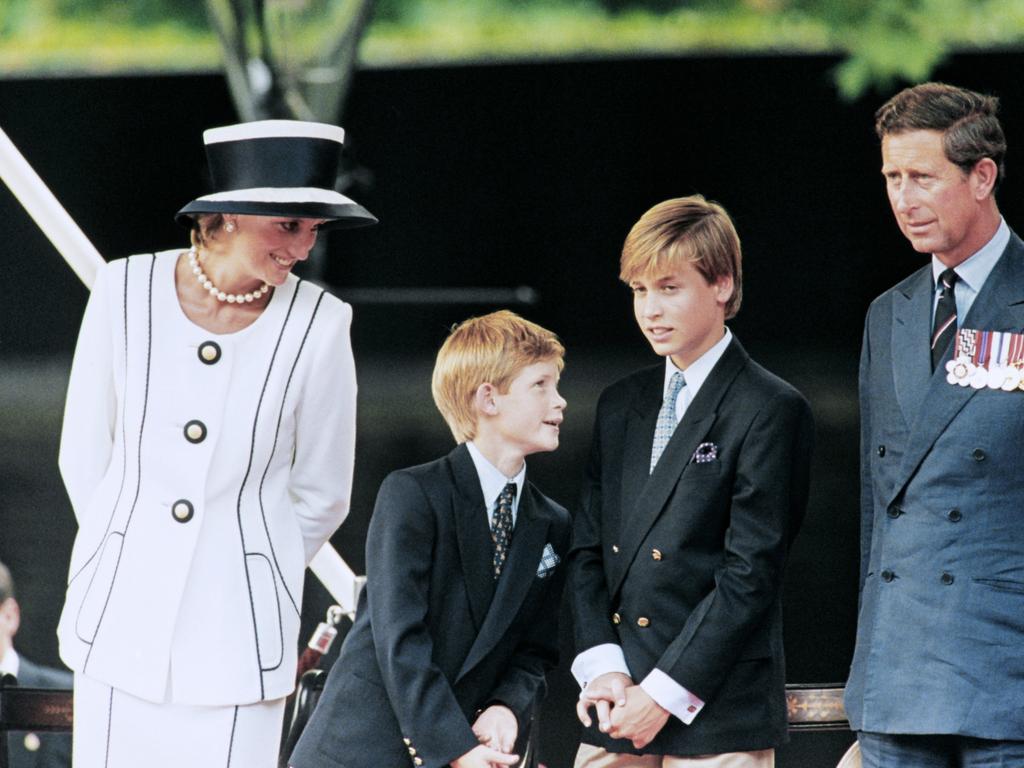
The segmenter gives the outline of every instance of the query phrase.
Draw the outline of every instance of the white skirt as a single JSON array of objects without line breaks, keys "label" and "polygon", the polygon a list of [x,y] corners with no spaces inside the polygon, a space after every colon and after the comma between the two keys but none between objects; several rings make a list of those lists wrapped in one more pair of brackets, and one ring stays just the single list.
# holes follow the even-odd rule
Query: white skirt
[{"label": "white skirt", "polygon": [[151,703],[76,673],[74,680],[73,768],[180,768],[277,768],[285,699],[281,699],[240,706],[197,706],[172,703]]}]

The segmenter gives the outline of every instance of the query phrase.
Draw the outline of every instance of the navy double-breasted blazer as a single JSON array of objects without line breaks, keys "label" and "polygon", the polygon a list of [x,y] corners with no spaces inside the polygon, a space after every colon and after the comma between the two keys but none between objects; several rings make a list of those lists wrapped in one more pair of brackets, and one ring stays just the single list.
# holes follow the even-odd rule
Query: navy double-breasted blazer
[{"label": "navy double-breasted blazer", "polygon": [[[853,728],[872,732],[913,734],[959,734],[992,739],[1024,739],[1024,393],[949,385],[944,365],[931,372],[929,343],[935,286],[929,264],[877,298],[868,311],[859,373],[862,429],[861,506],[861,588],[857,643],[846,694],[846,706]],[[1014,234],[959,326],[973,330],[1024,331],[1024,243]]]},{"label": "navy double-breasted blazer", "polygon": [[520,501],[507,562],[497,583],[493,577],[493,548],[480,481],[467,448],[461,444],[443,459],[390,474],[380,489],[366,540],[367,583],[360,598],[356,617],[313,715],[290,760],[294,768],[408,766],[441,768],[479,744],[470,727],[478,711],[493,703],[503,703],[517,715],[521,732],[539,695],[543,694],[545,672],[558,661],[557,621],[570,533],[569,514],[526,481]]},{"label": "navy double-breasted blazer", "polygon": [[[600,398],[581,508],[575,519],[569,581],[578,653],[608,642],[620,645],[634,681],[640,682],[655,666],[706,704],[690,726],[673,717],[642,753],[686,756],[766,749],[786,740],[785,677],[780,598],[785,560],[806,508],[813,425],[808,403],[795,389],[754,362],[734,337],[685,412],[652,475],[648,472],[654,431],[663,396],[664,364],[640,371],[610,386]],[[584,731],[583,741],[616,752],[637,752],[629,741],[609,738],[594,726]]]}]

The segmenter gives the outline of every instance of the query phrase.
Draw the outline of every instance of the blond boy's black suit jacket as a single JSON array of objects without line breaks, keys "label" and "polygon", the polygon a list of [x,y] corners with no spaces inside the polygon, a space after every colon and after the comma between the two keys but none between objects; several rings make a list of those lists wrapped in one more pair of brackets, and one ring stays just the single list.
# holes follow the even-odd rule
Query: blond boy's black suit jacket
[{"label": "blond boy's black suit jacket", "polygon": [[520,501],[509,556],[499,580],[493,580],[493,546],[480,482],[467,448],[461,444],[444,459],[392,473],[381,485],[366,541],[367,583],[358,606],[356,622],[349,633],[317,707],[290,760],[295,768],[322,766],[353,768],[417,766],[443,767],[479,744],[470,727],[478,711],[492,703],[503,703],[516,714],[522,731],[537,697],[543,694],[545,671],[556,663],[558,652],[557,618],[570,533],[569,514],[526,481]]},{"label": "blond boy's black suit jacket", "polygon": [[[688,727],[674,716],[642,753],[687,756],[769,748],[786,740],[785,680],[780,593],[787,551],[806,510],[813,425],[808,403],[796,390],[752,361],[734,337],[689,406],[652,475],[648,472],[654,429],[663,396],[664,364],[640,371],[609,387],[600,398],[581,511],[575,519],[570,579],[577,653],[604,643],[620,644],[634,681],[640,682],[655,666],[706,703]],[[584,731],[583,741],[617,752],[637,752],[629,741],[612,739],[593,727]]]}]

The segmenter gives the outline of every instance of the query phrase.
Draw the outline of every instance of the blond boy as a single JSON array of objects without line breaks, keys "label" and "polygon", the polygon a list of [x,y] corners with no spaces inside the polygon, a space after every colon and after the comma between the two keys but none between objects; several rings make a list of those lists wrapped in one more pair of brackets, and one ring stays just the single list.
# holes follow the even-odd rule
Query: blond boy
[{"label": "blond boy", "polygon": [[505,310],[465,321],[454,329],[438,353],[433,379],[433,397],[459,445],[448,455],[433,462],[391,473],[380,488],[366,543],[367,582],[351,629],[316,710],[290,761],[295,768],[403,766],[485,768],[515,764],[522,728],[543,689],[545,673],[557,660],[557,619],[570,531],[569,514],[525,479],[525,456],[557,448],[565,404],[557,389],[564,351],[554,334]]},{"label": "blond boy", "polygon": [[577,652],[571,669],[583,689],[577,712],[585,728],[576,768],[765,768],[774,764],[774,747],[786,738],[781,591],[786,552],[805,512],[813,424],[808,404],[797,391],[752,361],[724,322],[739,310],[742,284],[740,243],[728,214],[720,206],[695,196],[665,201],[646,212],[629,233],[622,251],[620,277],[631,288],[636,321],[654,351],[666,360],[614,383],[600,396],[581,509],[575,520],[570,575]]}]

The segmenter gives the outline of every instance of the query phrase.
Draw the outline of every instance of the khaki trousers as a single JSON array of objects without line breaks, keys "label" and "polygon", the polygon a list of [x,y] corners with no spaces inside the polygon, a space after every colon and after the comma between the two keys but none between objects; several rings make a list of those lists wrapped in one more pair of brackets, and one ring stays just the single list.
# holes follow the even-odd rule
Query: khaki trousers
[{"label": "khaki trousers", "polygon": [[774,749],[761,750],[752,752],[738,752],[688,757],[653,755],[636,755],[625,753],[611,753],[602,748],[586,744],[581,744],[574,763],[574,768],[774,768]]}]

